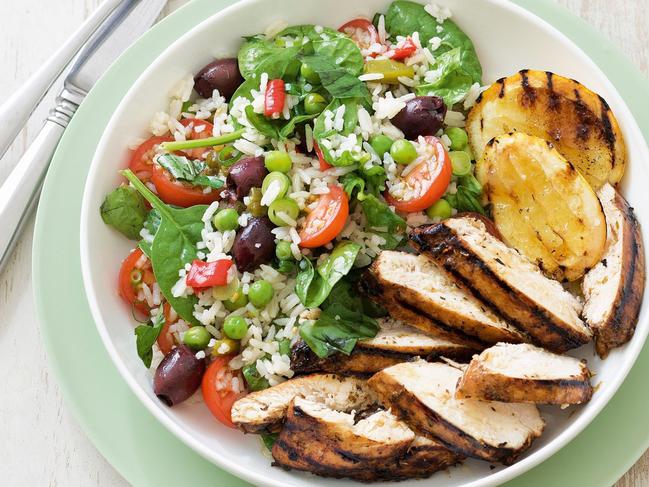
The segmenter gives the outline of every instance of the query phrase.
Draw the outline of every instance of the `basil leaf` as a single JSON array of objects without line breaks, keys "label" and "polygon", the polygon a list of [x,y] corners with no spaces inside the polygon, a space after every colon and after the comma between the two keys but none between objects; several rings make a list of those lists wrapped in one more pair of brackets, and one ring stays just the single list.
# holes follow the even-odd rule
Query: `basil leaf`
[{"label": "basil leaf", "polygon": [[148,369],[151,366],[152,358],[152,348],[158,337],[165,323],[165,317],[163,312],[160,312],[150,324],[137,326],[134,331],[136,338],[136,346],[138,355]]},{"label": "basil leaf", "polygon": [[333,303],[322,312],[319,320],[303,323],[300,328],[300,335],[311,349],[319,358],[324,358],[338,352],[348,355],[352,352],[359,338],[370,338],[375,336],[378,331],[379,327],[375,320],[358,311],[351,310],[339,303]]},{"label": "basil leaf", "polygon": [[329,294],[336,283],[350,271],[361,248],[358,244],[350,242],[341,242],[335,247],[331,253],[317,269],[317,273],[314,271],[313,266],[309,260],[305,258],[300,261],[300,271],[296,278],[296,293],[303,305],[309,308],[314,308],[322,304]]},{"label": "basil leaf", "polygon": [[164,297],[183,320],[196,325],[200,324],[193,315],[194,306],[197,302],[196,296],[174,297],[171,290],[179,278],[178,271],[197,257],[196,243],[201,239],[201,231],[204,225],[202,217],[207,209],[207,205],[198,205],[187,208],[178,209],[165,204],[154,194],[129,170],[121,172],[160,215],[160,224],[153,241],[150,252],[150,258],[155,276]]},{"label": "basil leaf", "polygon": [[[423,85],[416,89],[417,94],[432,94],[443,97],[449,107],[459,100],[463,99],[471,85],[476,82],[481,83],[482,69],[474,46],[470,38],[452,21],[447,19],[440,23],[426,12],[423,5],[405,0],[397,0],[391,4],[385,16],[385,29],[393,36],[407,36],[417,31],[422,45],[426,46],[433,37],[440,37],[441,45],[433,52],[436,60],[431,69],[439,70],[442,76],[437,82],[427,86]],[[455,53],[446,55],[444,54],[457,49]]]},{"label": "basil leaf", "polygon": [[[149,211],[145,221],[144,220],[143,228],[146,229],[151,236],[155,236],[160,225],[160,215],[158,211],[154,209]],[[139,242],[138,246],[146,255],[149,259],[151,256],[151,250],[152,242],[147,241],[143,239]]]},{"label": "basil leaf", "polygon": [[195,160],[191,160],[186,157],[173,154],[161,154],[156,159],[157,163],[171,174],[175,179],[188,182],[194,185],[209,187],[216,189],[220,189],[225,184],[223,180],[216,176],[210,176],[202,174],[207,168],[205,161]]},{"label": "basil leaf", "polygon": [[131,240],[136,240],[140,238],[140,232],[144,224],[148,211],[145,203],[145,199],[133,188],[129,186],[120,186],[107,195],[100,208],[100,213],[103,221],[117,230]]},{"label": "basil leaf", "polygon": [[[383,249],[392,250],[398,247],[404,238],[407,227],[405,220],[392,211],[389,206],[381,201],[373,195],[368,195],[360,202],[366,218],[366,230],[377,234],[383,237],[387,242],[380,247]],[[379,227],[382,230],[374,230]]]},{"label": "basil leaf", "polygon": [[256,367],[256,363],[252,363],[242,368],[242,373],[247,384],[249,389],[252,391],[257,391],[269,388],[270,386],[268,380],[260,375]]}]

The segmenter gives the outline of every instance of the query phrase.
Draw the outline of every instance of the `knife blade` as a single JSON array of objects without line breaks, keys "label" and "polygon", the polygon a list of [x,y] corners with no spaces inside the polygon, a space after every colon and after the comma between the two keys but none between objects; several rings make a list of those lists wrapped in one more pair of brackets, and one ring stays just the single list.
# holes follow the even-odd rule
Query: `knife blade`
[{"label": "knife blade", "polygon": [[124,0],[122,4],[113,11],[78,54],[74,60],[71,69],[65,79],[63,90],[57,98],[57,103],[40,132],[0,188],[0,273],[6,265],[22,230],[38,198],[47,169],[61,137],[79,105],[93,86],[122,52],[152,25],[166,3],[166,0]]}]

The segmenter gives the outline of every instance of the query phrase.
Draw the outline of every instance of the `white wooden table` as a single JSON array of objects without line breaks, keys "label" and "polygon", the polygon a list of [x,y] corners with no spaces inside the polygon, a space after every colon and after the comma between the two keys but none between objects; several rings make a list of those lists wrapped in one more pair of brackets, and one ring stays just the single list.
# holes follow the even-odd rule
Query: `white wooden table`
[{"label": "white wooden table", "polygon": [[[0,486],[65,486],[98,485],[120,486],[127,484],[96,450],[68,412],[54,378],[50,375],[35,315],[31,283],[31,254],[33,223],[32,219],[6,271],[0,275],[0,382]],[[0,93],[11,93],[49,56],[102,0],[19,0],[0,0],[0,17],[4,26],[0,30]],[[620,47],[649,76],[649,19],[646,9],[646,0],[557,0],[589,22]],[[20,135],[7,155],[0,163],[0,182],[4,179],[37,132],[48,110],[44,105]],[[649,452],[624,476],[616,486],[649,486]],[[171,0],[164,13],[169,13],[188,0]]]}]

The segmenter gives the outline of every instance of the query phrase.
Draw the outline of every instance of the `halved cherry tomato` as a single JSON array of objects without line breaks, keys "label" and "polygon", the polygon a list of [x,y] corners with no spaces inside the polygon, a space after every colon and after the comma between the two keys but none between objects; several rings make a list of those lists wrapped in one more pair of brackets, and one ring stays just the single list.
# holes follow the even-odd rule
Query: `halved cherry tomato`
[{"label": "halved cherry tomato", "polygon": [[415,44],[410,36],[408,36],[405,41],[401,46],[394,49],[392,54],[391,59],[396,60],[401,60],[409,57],[416,52],[417,48]]},{"label": "halved cherry tomato", "polygon": [[207,262],[197,259],[192,262],[192,264],[186,278],[186,284],[196,289],[201,289],[216,286],[225,286],[227,283],[227,275],[233,263],[232,259],[222,259],[211,262]]},{"label": "halved cherry tomato", "polygon": [[332,166],[326,161],[322,152],[317,143],[314,140],[314,149],[319,160],[320,166],[320,171],[324,171],[334,166]]},{"label": "halved cherry tomato", "polygon": [[162,353],[166,355],[170,352],[176,344],[174,336],[169,330],[170,326],[179,320],[177,314],[172,320],[172,310],[169,303],[165,302],[163,309],[165,317],[165,323],[157,339],[157,343]]},{"label": "halved cherry tomato", "polygon": [[349,212],[349,206],[347,194],[340,186],[334,185],[329,185],[329,192],[320,196],[317,206],[309,213],[303,227],[300,232],[301,241],[300,246],[306,248],[315,248],[325,245],[333,240],[344,228]]},{"label": "halved cherry tomato", "polygon": [[286,98],[285,85],[284,81],[281,79],[268,80],[264,101],[264,114],[269,117],[283,112]]},{"label": "halved cherry tomato", "polygon": [[148,316],[150,312],[150,308],[146,302],[138,299],[138,293],[142,283],[145,283],[150,286],[155,282],[155,278],[153,274],[150,260],[144,256],[143,251],[136,247],[123,261],[119,272],[118,283],[118,293],[125,301],[135,309],[143,314]]},{"label": "halved cherry tomato", "polygon": [[[231,418],[231,411],[233,403],[240,397],[245,394],[244,385],[244,379],[240,373],[229,368],[228,364],[233,357],[232,355],[228,355],[218,357],[210,364],[205,373],[202,380],[201,389],[204,401],[208,408],[215,418],[228,427],[235,428]],[[241,392],[236,392],[232,390],[232,379],[237,378]]]},{"label": "halved cherry tomato", "polygon": [[372,44],[379,43],[379,37],[377,29],[369,20],[362,18],[357,18],[346,23],[339,27],[338,31],[347,34],[357,45],[361,49],[368,49]]},{"label": "halved cherry tomato", "polygon": [[[211,137],[213,133],[213,124],[204,120],[193,118],[189,118],[180,120],[180,122],[185,128],[192,124],[192,131],[186,136],[188,140],[196,140]],[[210,147],[205,147],[203,148],[197,148],[184,151],[187,156],[193,159],[201,159],[205,153],[209,151]]]},{"label": "halved cherry tomato", "polygon": [[426,142],[434,147],[435,161],[424,160],[402,179],[413,190],[413,195],[407,199],[398,199],[394,197],[387,190],[384,195],[388,204],[394,206],[396,210],[403,212],[416,212],[425,210],[442,197],[451,181],[452,169],[450,158],[439,139],[427,135]]},{"label": "halved cherry tomato", "polygon": [[148,181],[151,177],[153,158],[156,153],[155,149],[159,144],[173,140],[173,138],[169,136],[153,136],[138,146],[131,157],[128,167],[137,177],[144,181]]},{"label": "halved cherry tomato", "polygon": [[166,203],[182,207],[186,207],[204,204],[208,204],[221,199],[221,190],[213,190],[207,193],[203,192],[203,187],[199,186],[195,186],[172,179],[171,175],[165,169],[155,163],[152,168],[151,182],[155,185],[158,196]]}]

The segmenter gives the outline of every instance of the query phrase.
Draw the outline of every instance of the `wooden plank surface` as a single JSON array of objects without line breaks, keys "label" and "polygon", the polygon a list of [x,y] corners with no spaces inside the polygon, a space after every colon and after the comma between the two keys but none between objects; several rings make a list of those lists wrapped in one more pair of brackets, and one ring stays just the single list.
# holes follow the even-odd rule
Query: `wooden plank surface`
[{"label": "wooden plank surface", "polygon": [[[36,321],[32,296],[31,273],[32,218],[8,268],[0,276],[0,366],[3,389],[0,403],[0,484],[10,486],[71,486],[92,485],[121,486],[127,484],[96,450],[80,429],[64,404],[58,386],[50,374]],[[4,20],[0,33],[0,92],[9,93],[16,89],[97,6],[101,0],[58,0],[46,3],[42,0],[4,1],[0,2],[0,18]],[[646,0],[557,0],[562,4],[594,26],[631,58],[649,76],[649,23]],[[48,108],[43,105],[20,135],[5,158],[0,163],[0,182],[4,179],[38,131]],[[649,486],[649,454],[645,454],[635,466],[617,483],[616,487]],[[187,0],[171,0],[165,12],[169,13]]]}]

